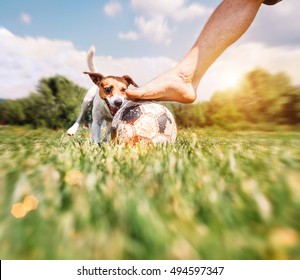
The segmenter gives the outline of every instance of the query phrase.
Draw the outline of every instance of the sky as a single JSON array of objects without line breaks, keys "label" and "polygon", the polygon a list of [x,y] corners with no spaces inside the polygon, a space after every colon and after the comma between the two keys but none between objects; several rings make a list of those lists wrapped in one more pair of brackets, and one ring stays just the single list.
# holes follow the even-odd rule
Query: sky
[{"label": "sky", "polygon": [[[81,73],[87,70],[86,55],[90,45],[96,46],[96,55],[95,59],[98,70],[105,75],[131,75],[140,86],[174,66],[190,49],[211,14],[222,1],[218,0],[91,0],[84,1],[57,0],[0,0],[0,98],[17,98],[24,97],[35,91],[40,79],[58,74],[63,75],[80,85],[87,88],[92,85],[90,79]],[[300,85],[300,0],[284,0],[275,6],[262,5],[254,22],[241,39],[226,50],[207,72],[201,82],[197,92],[198,100],[208,100],[214,92],[236,86],[245,73],[257,67],[264,68],[273,73],[282,71],[287,73],[295,85]]]}]

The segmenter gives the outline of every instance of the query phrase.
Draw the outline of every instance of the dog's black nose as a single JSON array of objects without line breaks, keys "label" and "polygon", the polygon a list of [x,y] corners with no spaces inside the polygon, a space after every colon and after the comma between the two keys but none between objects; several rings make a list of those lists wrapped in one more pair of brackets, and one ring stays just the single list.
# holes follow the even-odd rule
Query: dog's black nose
[{"label": "dog's black nose", "polygon": [[123,101],[120,99],[118,99],[114,101],[114,103],[116,107],[120,107],[122,105]]}]

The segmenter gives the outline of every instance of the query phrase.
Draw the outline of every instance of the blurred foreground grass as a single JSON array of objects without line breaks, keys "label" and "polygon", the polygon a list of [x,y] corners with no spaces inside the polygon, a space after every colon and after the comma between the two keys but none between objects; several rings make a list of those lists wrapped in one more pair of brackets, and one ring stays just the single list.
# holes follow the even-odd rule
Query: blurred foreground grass
[{"label": "blurred foreground grass", "polygon": [[[180,131],[176,145],[149,147],[141,145],[130,147],[108,143],[100,148],[90,142],[88,132],[83,130],[75,137],[69,138],[64,131],[32,130],[19,127],[1,127],[0,132],[0,191],[0,259],[300,259],[300,133],[295,132],[275,133],[252,132],[232,133],[219,131],[197,130]],[[27,195],[34,195],[39,201],[37,210],[28,212],[24,218],[16,219],[11,213],[11,208],[14,203],[22,202]]]}]

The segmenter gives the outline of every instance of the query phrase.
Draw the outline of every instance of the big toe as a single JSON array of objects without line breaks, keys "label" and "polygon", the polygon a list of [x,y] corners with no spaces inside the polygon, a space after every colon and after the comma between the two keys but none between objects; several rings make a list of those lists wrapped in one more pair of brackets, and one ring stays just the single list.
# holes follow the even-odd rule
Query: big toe
[{"label": "big toe", "polygon": [[127,95],[128,99],[133,99],[131,100],[138,99],[152,99],[153,97],[151,93],[153,92],[148,91],[147,88],[137,88],[139,89],[129,90],[129,89],[125,91],[126,95]]},{"label": "big toe", "polygon": [[128,89],[125,91],[125,93],[128,99],[133,99],[140,98],[141,94],[142,95],[140,91],[136,90],[132,90]]}]

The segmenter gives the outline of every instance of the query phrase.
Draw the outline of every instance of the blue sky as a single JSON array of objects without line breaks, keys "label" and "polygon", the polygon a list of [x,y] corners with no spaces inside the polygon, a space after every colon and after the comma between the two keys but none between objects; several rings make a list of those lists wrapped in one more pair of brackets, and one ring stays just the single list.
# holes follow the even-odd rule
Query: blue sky
[{"label": "blue sky", "polygon": [[[0,26],[7,28],[14,34],[20,36],[46,37],[53,40],[56,39],[72,41],[77,49],[82,50],[87,50],[91,44],[94,44],[102,55],[111,55],[116,57],[131,56],[149,56],[170,55],[174,58],[180,58],[185,50],[189,48],[195,39],[205,21],[210,13],[205,14],[202,16],[178,23],[173,20],[166,17],[170,29],[172,29],[172,40],[177,45],[158,44],[144,38],[140,40],[121,40],[118,36],[119,33],[126,33],[132,30],[137,31],[137,27],[135,23],[135,18],[145,14],[145,8],[134,7],[129,0],[109,1],[97,0],[79,1],[65,0],[61,1],[55,0],[27,0],[23,1],[17,0],[12,0],[8,1],[0,0]],[[209,9],[215,8],[220,1],[216,0],[194,1],[175,1],[168,2],[198,2]],[[108,7],[110,3],[119,3],[120,8],[111,13],[105,12],[105,7]],[[28,24],[21,19],[22,13],[29,16]],[[189,30],[189,35],[188,37],[185,30]],[[151,2],[164,2],[163,0]]]},{"label": "blue sky", "polygon": [[[45,76],[62,74],[83,86],[88,87],[91,82],[81,74],[86,69],[86,52],[92,44],[96,47],[96,62],[100,71],[109,74],[131,74],[141,85],[158,74],[175,65],[185,54],[193,44],[209,16],[221,1],[215,0],[92,0],[85,1],[56,0],[0,0],[0,59],[2,66],[0,70],[0,98],[15,98],[28,95],[29,91],[34,91],[39,79]],[[283,0],[280,4],[273,6],[262,6],[255,21],[243,37],[220,57],[207,73],[199,87],[199,100],[209,98],[214,91],[235,85],[244,73],[256,67],[262,67],[274,72],[285,71],[292,77],[294,83],[300,84],[300,19],[299,14],[300,0]],[[10,79],[11,75],[18,79]]]}]

